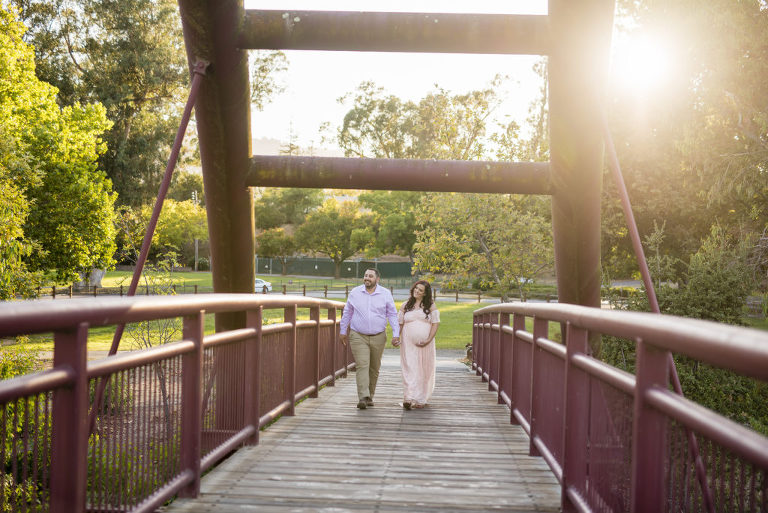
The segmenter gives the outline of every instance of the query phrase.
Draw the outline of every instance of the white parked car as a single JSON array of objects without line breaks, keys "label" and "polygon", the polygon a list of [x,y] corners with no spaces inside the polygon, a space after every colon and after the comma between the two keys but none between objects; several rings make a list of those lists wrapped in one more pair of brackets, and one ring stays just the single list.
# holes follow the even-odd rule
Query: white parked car
[{"label": "white parked car", "polygon": [[259,278],[256,278],[255,281],[254,291],[258,293],[260,293],[264,291],[264,287],[266,287],[266,291],[269,292],[273,291],[272,290],[272,285],[271,283]]}]

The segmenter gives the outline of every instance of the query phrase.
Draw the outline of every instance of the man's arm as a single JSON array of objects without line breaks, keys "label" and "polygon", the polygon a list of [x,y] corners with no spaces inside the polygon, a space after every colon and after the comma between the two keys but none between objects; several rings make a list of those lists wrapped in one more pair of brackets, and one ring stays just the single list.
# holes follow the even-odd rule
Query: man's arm
[{"label": "man's arm", "polygon": [[347,346],[348,336],[348,331],[352,316],[354,308],[349,300],[347,302],[343,310],[342,317],[340,323],[340,340],[343,345]]},{"label": "man's arm", "polygon": [[[386,316],[389,323],[392,328],[393,333],[393,337],[392,341],[395,346],[399,345],[400,327],[396,308],[393,297],[389,293],[386,309]],[[397,344],[394,342],[397,341]]]}]

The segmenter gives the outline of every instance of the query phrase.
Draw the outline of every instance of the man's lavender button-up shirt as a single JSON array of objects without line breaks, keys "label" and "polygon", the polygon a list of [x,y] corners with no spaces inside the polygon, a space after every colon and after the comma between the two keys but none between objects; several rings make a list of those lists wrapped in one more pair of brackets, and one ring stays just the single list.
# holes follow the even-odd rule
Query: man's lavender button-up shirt
[{"label": "man's lavender button-up shirt", "polygon": [[393,330],[393,337],[399,337],[399,326],[395,304],[391,292],[384,287],[377,285],[373,293],[368,293],[363,284],[351,290],[340,322],[340,334],[346,335],[349,329],[365,335],[374,335],[385,331],[388,320]]}]

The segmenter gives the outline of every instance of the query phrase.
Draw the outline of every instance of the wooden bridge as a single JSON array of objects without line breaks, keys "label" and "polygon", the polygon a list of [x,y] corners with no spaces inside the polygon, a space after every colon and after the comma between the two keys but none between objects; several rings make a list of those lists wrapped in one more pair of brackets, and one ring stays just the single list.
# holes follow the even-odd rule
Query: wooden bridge
[{"label": "wooden bridge", "polygon": [[259,445],[239,451],[202,478],[200,496],[196,499],[179,499],[161,511],[195,513],[257,510],[279,512],[357,511],[399,512],[458,511],[462,512],[500,510],[511,512],[560,511],[560,486],[543,459],[529,456],[529,439],[523,429],[510,423],[509,411],[470,368],[459,361],[460,355],[453,351],[438,356],[436,391],[429,408],[407,411],[402,408],[402,392],[398,351],[387,350],[383,360],[375,407],[362,411],[357,409],[354,376],[337,381],[335,388],[324,389],[319,398],[306,400],[297,406],[295,416],[284,418],[261,434]]}]

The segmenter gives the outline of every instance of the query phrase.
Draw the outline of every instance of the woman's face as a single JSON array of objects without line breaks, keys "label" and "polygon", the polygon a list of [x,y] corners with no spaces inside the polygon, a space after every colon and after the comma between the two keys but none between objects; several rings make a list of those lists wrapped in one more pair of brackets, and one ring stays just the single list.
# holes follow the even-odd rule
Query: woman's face
[{"label": "woman's face", "polygon": [[422,299],[425,293],[425,288],[424,284],[417,284],[413,289],[413,297],[417,299]]}]

